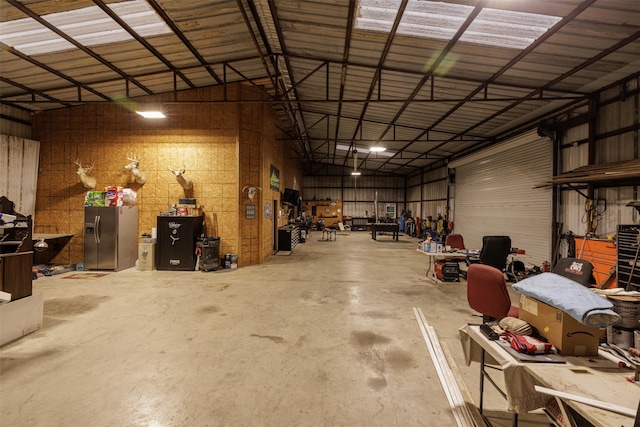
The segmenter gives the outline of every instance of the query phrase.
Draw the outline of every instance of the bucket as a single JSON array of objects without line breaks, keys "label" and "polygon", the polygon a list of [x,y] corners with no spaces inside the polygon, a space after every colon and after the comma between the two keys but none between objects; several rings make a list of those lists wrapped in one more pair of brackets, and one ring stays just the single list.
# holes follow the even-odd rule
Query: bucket
[{"label": "bucket", "polygon": [[224,268],[231,268],[231,264],[230,266],[231,260],[231,254],[224,254]]},{"label": "bucket", "polygon": [[620,295],[611,295],[607,297],[613,305],[612,310],[621,316],[622,320],[617,326],[625,328],[635,329],[639,329],[640,313],[640,299],[628,296]]},{"label": "bucket", "polygon": [[237,260],[238,262],[237,254],[230,254],[230,268],[233,269],[237,269]]},{"label": "bucket", "polygon": [[624,349],[627,349],[634,346],[634,330],[627,328],[620,327],[616,326],[607,326],[607,343],[616,345]]}]

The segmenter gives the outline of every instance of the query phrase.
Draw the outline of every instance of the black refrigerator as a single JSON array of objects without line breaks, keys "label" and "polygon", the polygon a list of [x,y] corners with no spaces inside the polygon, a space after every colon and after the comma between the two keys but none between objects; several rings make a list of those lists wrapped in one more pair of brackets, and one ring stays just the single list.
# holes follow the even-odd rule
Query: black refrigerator
[{"label": "black refrigerator", "polygon": [[134,206],[122,206],[120,207],[85,207],[84,224],[84,268],[92,270],[113,270],[117,271],[128,268],[133,267],[137,258],[138,230],[138,208]]},{"label": "black refrigerator", "polygon": [[184,271],[195,270],[196,262],[197,258],[195,254],[197,239],[202,235],[204,216],[157,216],[157,223],[156,269],[160,270],[179,270]]}]

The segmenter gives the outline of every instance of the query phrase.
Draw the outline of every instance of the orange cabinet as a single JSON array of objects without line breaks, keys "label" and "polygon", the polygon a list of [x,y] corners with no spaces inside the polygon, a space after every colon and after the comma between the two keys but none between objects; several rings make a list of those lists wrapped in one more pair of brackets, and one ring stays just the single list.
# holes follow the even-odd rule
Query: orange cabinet
[{"label": "orange cabinet", "polygon": [[596,282],[596,286],[600,286],[607,282],[606,288],[617,287],[615,270],[616,266],[616,246],[613,241],[600,239],[587,239],[580,237],[575,237],[575,256],[590,261],[594,267],[594,275]]}]

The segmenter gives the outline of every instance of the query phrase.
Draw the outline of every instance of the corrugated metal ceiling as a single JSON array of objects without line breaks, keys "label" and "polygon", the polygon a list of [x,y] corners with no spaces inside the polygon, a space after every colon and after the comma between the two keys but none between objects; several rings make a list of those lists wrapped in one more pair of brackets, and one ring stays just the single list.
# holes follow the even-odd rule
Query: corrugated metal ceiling
[{"label": "corrugated metal ceiling", "polygon": [[[7,105],[32,110],[59,108],[90,102],[109,102],[116,98],[141,96],[247,80],[259,85],[271,95],[273,104],[308,174],[323,173],[330,164],[353,169],[353,153],[337,146],[364,149],[358,157],[359,169],[408,175],[448,157],[459,155],[540,123],[549,112],[588,101],[588,94],[615,83],[640,76],[640,2],[636,0],[491,1],[449,1],[439,6],[464,5],[472,8],[448,40],[356,29],[355,21],[360,12],[356,1],[233,0],[223,1],[146,0],[170,29],[170,33],[144,37],[110,10],[113,1],[95,0],[48,1],[38,0],[6,0],[0,4],[1,23],[30,17],[75,45],[72,49],[57,53],[28,55],[2,41],[0,53],[0,102]],[[471,31],[488,9],[552,15],[561,19],[527,48],[505,48],[468,42]],[[56,28],[46,19],[49,14],[96,6],[129,34],[129,41],[85,46],[60,29],[66,23],[58,18]],[[376,1],[378,5],[395,8],[390,16],[400,24],[408,11],[429,11],[432,3],[421,0]],[[363,153],[368,147],[383,144],[388,150],[386,154]]]}]

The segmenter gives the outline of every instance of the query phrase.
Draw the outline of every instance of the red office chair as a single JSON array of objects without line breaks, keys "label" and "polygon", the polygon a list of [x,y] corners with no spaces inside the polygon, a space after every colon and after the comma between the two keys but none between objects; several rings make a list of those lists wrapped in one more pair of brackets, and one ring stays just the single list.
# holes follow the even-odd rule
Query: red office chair
[{"label": "red office chair", "polygon": [[494,267],[488,265],[476,263],[469,266],[467,273],[467,298],[470,307],[483,315],[483,321],[486,322],[499,319],[507,316],[514,317],[518,317],[519,313],[518,307],[512,306],[505,278],[503,272]]},{"label": "red office chair", "polygon": [[[463,236],[460,234],[448,234],[446,237],[445,242],[445,246],[449,246],[453,249],[459,249],[464,250],[466,249],[464,243]],[[465,261],[466,258],[463,256],[461,261]],[[455,259],[457,258],[452,258]]]}]

